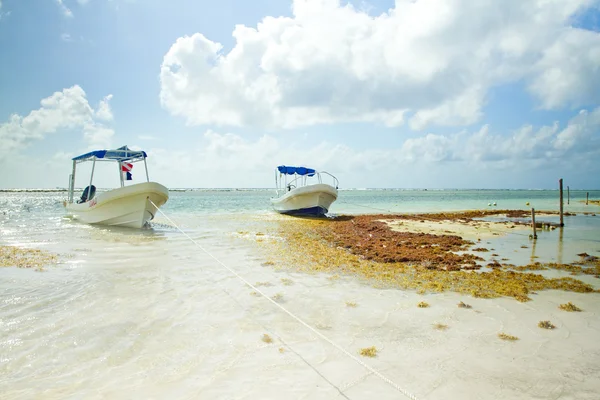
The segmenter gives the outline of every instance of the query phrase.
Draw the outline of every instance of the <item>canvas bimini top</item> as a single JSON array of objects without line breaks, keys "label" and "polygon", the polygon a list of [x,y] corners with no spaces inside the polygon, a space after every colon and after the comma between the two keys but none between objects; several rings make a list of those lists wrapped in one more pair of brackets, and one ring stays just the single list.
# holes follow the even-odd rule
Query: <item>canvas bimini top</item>
[{"label": "canvas bimini top", "polygon": [[121,162],[126,161],[139,161],[148,157],[145,151],[136,151],[129,149],[126,145],[117,149],[111,150],[95,150],[73,158],[72,161],[84,161],[92,159],[97,159],[112,160]]},{"label": "canvas bimini top", "polygon": [[277,167],[278,171],[282,174],[293,175],[295,174],[303,176],[306,175],[310,176],[314,176],[316,172],[315,170],[310,168],[302,167],[286,166],[282,165]]}]

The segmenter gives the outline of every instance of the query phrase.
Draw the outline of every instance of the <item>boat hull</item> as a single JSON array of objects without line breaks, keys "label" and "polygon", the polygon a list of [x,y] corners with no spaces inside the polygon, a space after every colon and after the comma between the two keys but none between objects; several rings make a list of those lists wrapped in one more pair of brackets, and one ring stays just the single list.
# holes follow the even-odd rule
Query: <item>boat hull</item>
[{"label": "boat hull", "polygon": [[155,182],[146,182],[111,190],[97,195],[89,201],[80,204],[70,203],[65,204],[67,214],[74,219],[91,224],[137,228],[141,228],[154,218],[157,209],[152,203],[159,207],[166,203],[169,197],[167,188]]},{"label": "boat hull", "polygon": [[337,189],[327,184],[315,184],[297,188],[285,193],[284,195],[278,198],[272,198],[271,202],[275,211],[286,215],[303,216],[323,216],[328,212],[331,205],[337,198]]}]

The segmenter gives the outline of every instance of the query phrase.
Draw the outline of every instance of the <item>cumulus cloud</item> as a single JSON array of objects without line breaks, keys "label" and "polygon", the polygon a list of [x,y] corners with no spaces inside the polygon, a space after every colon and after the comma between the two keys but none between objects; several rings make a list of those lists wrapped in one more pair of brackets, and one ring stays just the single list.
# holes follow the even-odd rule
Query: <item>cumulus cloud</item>
[{"label": "cumulus cloud", "polygon": [[103,125],[95,122],[89,122],[84,125],[83,129],[84,137],[87,143],[89,148],[97,149],[108,148],[111,146],[112,138],[114,134],[114,130]]},{"label": "cumulus cloud", "polygon": [[185,118],[189,124],[213,124],[219,126],[249,126],[288,128],[326,123],[366,121],[398,126],[408,120],[411,128],[419,130],[435,124],[450,126],[471,125],[480,119],[488,90],[494,86],[523,80],[541,107],[550,108],[600,103],[600,33],[570,27],[571,17],[595,4],[596,0],[505,1],[437,0],[396,0],[394,7],[381,15],[371,16],[364,10],[336,0],[293,0],[293,17],[265,17],[255,28],[239,25],[233,30],[234,46],[229,51],[200,33],[178,38],[165,55],[161,67],[161,104],[171,113]]},{"label": "cumulus cloud", "polygon": [[[160,171],[158,176],[179,186],[240,187],[257,185],[257,176],[261,177],[261,185],[269,186],[270,171],[279,163],[304,165],[332,172],[343,179],[345,188],[357,181],[357,176],[364,176],[363,182],[371,185],[392,186],[397,185],[399,176],[406,181],[418,173],[431,184],[445,182],[437,178],[451,171],[461,176],[450,176],[447,185],[459,184],[462,175],[466,179],[460,184],[487,187],[491,184],[484,179],[477,182],[474,177],[483,171],[493,171],[494,175],[506,179],[516,173],[523,175],[524,171],[535,171],[539,177],[543,171],[554,171],[557,165],[566,170],[572,166],[592,165],[600,156],[600,107],[593,110],[579,112],[563,127],[556,123],[539,127],[524,125],[510,132],[495,132],[488,124],[470,132],[466,130],[446,135],[432,134],[406,139],[398,146],[386,148],[355,149],[345,145],[324,141],[310,145],[304,138],[282,140],[272,135],[266,134],[252,140],[230,133],[221,133],[210,130],[206,131],[198,144],[187,149],[149,149],[152,171]],[[413,180],[411,184],[418,187],[425,183]]]},{"label": "cumulus cloud", "polygon": [[98,108],[95,113],[95,117],[100,120],[109,121],[113,120],[113,117],[112,110],[109,103],[113,96],[112,94],[109,95],[104,97],[102,101],[100,101]]},{"label": "cumulus cloud", "polygon": [[87,142],[91,146],[99,144],[109,144],[114,131],[110,128],[103,126],[98,120],[102,117],[112,116],[108,107],[108,102],[111,96],[107,96],[100,104],[98,110],[94,110],[89,104],[84,91],[80,86],[76,85],[65,89],[41,100],[41,107],[32,111],[26,116],[12,114],[7,122],[0,124],[0,157],[18,152],[34,141],[43,139],[46,135],[69,129],[81,129]]},{"label": "cumulus cloud", "polygon": [[600,33],[577,29],[573,29],[563,32],[555,42],[544,51],[543,55],[533,68],[537,73],[532,80],[530,87],[531,91],[539,97],[542,107],[548,109],[558,108],[565,104],[600,104],[600,52]]},{"label": "cumulus cloud", "polygon": [[590,112],[582,110],[570,120],[562,130],[557,122],[536,129],[530,125],[525,125],[507,134],[500,132],[494,134],[487,124],[474,133],[463,132],[449,136],[430,134],[420,138],[404,141],[403,152],[409,160],[419,157],[436,161],[450,160],[464,162],[486,168],[508,168],[526,163],[536,166],[559,164],[571,161],[582,162],[592,160],[600,156],[600,106]]}]

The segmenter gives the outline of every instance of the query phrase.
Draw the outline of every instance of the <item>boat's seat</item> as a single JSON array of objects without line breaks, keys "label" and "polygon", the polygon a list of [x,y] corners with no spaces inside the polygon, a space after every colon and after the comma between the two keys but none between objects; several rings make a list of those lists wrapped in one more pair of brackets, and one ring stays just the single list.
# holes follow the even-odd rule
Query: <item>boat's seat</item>
[{"label": "boat's seat", "polygon": [[[77,203],[85,203],[85,202],[90,200],[95,196],[96,188],[94,185],[90,185],[92,186],[89,186],[84,189],[80,199],[79,199]],[[88,190],[89,192],[89,197],[88,194]]]}]

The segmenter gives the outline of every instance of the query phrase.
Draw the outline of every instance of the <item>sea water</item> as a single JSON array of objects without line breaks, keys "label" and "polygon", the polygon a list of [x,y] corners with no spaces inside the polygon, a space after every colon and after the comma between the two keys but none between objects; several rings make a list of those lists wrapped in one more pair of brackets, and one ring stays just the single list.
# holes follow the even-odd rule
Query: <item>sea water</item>
[{"label": "sea water", "polygon": [[[306,398],[403,398],[396,390],[265,299],[257,296],[241,279],[260,285],[260,290],[322,334],[354,354],[359,348],[377,344],[387,350],[369,363],[423,398],[447,398],[469,386],[452,387],[459,378],[446,374],[448,392],[431,392],[442,383],[430,372],[441,367],[434,356],[419,361],[419,368],[407,361],[421,357],[441,342],[412,313],[415,293],[371,288],[353,279],[333,280],[324,275],[307,275],[263,265],[267,257],[256,244],[243,238],[240,232],[260,232],[286,218],[272,212],[269,201],[274,190],[196,190],[171,192],[163,215],[158,214],[150,229],[136,230],[92,226],[64,218],[63,193],[0,192],[0,244],[42,249],[59,254],[59,263],[37,271],[32,269],[0,268],[0,399],[126,398],[279,399]],[[424,190],[343,190],[329,212],[336,214],[444,211],[474,209],[515,209],[558,210],[558,191]],[[600,256],[600,206],[585,205],[585,191],[571,191],[569,205],[565,196],[565,211],[589,214],[566,217],[566,229],[539,233],[536,250],[542,259],[569,262],[579,251]],[[491,314],[513,307],[513,299],[479,305]],[[491,392],[509,398],[520,398],[521,389],[510,385]],[[514,237],[489,244],[496,247],[516,245],[529,239]],[[593,363],[595,346],[576,360],[578,368],[585,362]],[[556,377],[544,375],[547,367],[541,365],[537,382],[556,382]],[[562,296],[555,293],[540,301],[539,310]],[[435,310],[428,318],[459,318]],[[494,398],[480,385],[478,398]],[[581,326],[580,333],[598,324],[596,319]],[[443,294],[439,301],[455,302],[454,294]],[[532,251],[530,244],[521,257],[527,262]],[[600,191],[590,191],[590,199],[600,199]],[[359,308],[349,309],[345,302],[359,302]],[[500,313],[493,320],[508,323]],[[574,348],[580,351],[586,347],[579,343]],[[175,227],[183,229],[196,244]],[[582,302],[590,297],[572,297]],[[454,339],[465,340],[466,332]],[[267,333],[273,342],[262,340]],[[556,348],[569,348],[559,342]]]}]

